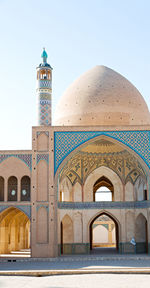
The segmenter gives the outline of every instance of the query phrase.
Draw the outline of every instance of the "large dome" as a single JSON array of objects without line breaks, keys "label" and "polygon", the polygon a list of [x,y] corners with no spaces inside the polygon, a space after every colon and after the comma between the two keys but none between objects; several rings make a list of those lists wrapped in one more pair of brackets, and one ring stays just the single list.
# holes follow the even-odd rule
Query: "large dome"
[{"label": "large dome", "polygon": [[146,103],[142,96],[136,88],[125,78],[111,69],[104,66],[96,66],[81,76],[70,85],[61,98],[56,108],[54,125],[59,126],[65,125],[66,126],[78,126],[111,125],[143,125],[150,124],[150,114]]}]

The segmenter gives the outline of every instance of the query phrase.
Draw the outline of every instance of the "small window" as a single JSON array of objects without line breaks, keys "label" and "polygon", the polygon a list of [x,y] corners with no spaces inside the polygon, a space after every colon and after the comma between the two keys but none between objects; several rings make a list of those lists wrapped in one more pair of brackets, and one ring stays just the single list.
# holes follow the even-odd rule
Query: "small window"
[{"label": "small window", "polygon": [[4,178],[0,176],[0,201],[4,201]]},{"label": "small window", "polygon": [[15,176],[11,176],[8,180],[8,201],[17,201],[17,188],[18,190],[17,183],[17,178]]},{"label": "small window", "polygon": [[21,183],[21,201],[30,201],[30,177],[26,176],[25,176],[23,178],[22,176]]}]

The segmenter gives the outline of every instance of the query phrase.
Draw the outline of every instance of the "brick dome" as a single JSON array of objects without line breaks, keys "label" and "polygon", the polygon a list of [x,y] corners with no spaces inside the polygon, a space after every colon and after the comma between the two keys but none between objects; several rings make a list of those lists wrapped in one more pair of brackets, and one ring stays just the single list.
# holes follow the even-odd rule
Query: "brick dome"
[{"label": "brick dome", "polygon": [[56,108],[54,125],[59,126],[89,126],[102,125],[104,126],[115,125],[119,126],[124,125],[145,125],[150,124],[150,114],[146,103],[144,99],[137,89],[128,80],[118,73],[111,69],[104,66],[96,66],[81,76],[71,84],[62,96]]}]

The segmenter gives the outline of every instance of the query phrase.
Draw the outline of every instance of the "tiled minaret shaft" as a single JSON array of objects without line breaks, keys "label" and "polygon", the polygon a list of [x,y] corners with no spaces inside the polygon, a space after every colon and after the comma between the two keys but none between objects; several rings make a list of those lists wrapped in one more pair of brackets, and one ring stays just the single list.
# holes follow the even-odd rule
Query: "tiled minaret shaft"
[{"label": "tiled minaret shaft", "polygon": [[38,125],[50,126],[51,124],[51,104],[52,84],[52,68],[47,62],[47,58],[48,56],[44,48],[41,56],[43,60],[43,61],[37,68],[37,84],[36,91],[38,99]]}]

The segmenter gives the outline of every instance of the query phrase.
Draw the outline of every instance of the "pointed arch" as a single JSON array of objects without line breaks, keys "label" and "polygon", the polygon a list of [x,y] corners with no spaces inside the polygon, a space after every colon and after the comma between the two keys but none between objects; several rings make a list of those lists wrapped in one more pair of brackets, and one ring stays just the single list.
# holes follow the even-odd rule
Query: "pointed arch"
[{"label": "pointed arch", "polygon": [[98,179],[99,179],[102,177],[108,178],[111,184],[112,182],[112,184],[114,188],[114,201],[122,201],[123,199],[123,185],[119,177],[114,171],[107,167],[103,166],[101,166],[93,171],[87,178],[84,185],[84,201],[90,202],[93,201],[93,193],[92,193],[94,185]]},{"label": "pointed arch", "polygon": [[99,188],[103,187],[107,187],[105,188],[109,189],[111,196],[113,202],[114,198],[114,188],[112,182],[106,177],[104,176],[102,176],[94,183],[93,188],[93,201],[96,201],[96,194],[99,189]]},{"label": "pointed arch", "polygon": [[37,150],[40,151],[48,151],[48,137],[45,132],[41,132],[39,136],[38,134],[37,143]]},{"label": "pointed arch", "polygon": [[134,187],[131,181],[128,181],[125,185],[125,201],[134,201],[135,200],[134,197]]},{"label": "pointed arch", "polygon": [[136,252],[139,253],[147,253],[148,251],[148,233],[147,220],[143,213],[141,213],[136,217],[135,226],[135,232],[136,248]]},{"label": "pointed arch", "polygon": [[37,166],[37,201],[47,201],[48,197],[48,165],[46,161],[44,160],[40,160],[40,161]]},{"label": "pointed arch", "polygon": [[68,202],[72,202],[72,192],[73,188],[72,184],[70,180],[66,175],[59,184],[59,193],[58,197],[59,195],[58,200],[59,198],[61,202],[63,201]]},{"label": "pointed arch", "polygon": [[19,209],[15,207],[9,207],[1,212],[0,215],[0,253],[3,254],[8,254],[12,252],[13,251],[19,251],[22,249],[29,249],[30,247],[30,220],[26,214]]},{"label": "pointed arch", "polygon": [[[100,135],[96,135],[90,138],[86,138],[86,140],[79,144],[73,149],[73,147],[71,150],[67,155],[63,156],[61,161],[56,167],[56,152],[55,155],[55,178],[57,179],[58,176],[60,172],[64,166],[67,161],[80,149],[86,145],[87,145],[95,141],[102,139],[107,140],[122,147],[134,156],[135,156],[136,160],[137,158],[141,164],[144,168],[144,170],[148,172],[149,170],[148,164],[146,162],[140,154],[132,148],[132,146],[127,143],[125,143],[118,138],[114,136],[107,134],[107,132],[102,132],[98,131],[97,133],[100,133]],[[55,141],[56,139],[56,133],[55,135]],[[67,130],[66,134],[68,132]],[[97,132],[92,132],[95,133]],[[84,132],[85,134],[85,131]],[[87,132],[88,134],[88,131]],[[113,134],[113,131],[112,132]]]},{"label": "pointed arch", "polygon": [[116,232],[116,248],[117,252],[119,250],[120,234],[120,223],[116,217],[109,212],[104,210],[99,213],[98,213],[94,216],[93,216],[89,222],[89,234],[90,246],[90,250],[92,250],[92,246],[93,232],[92,226],[95,220],[101,216],[105,215],[109,217],[115,224]]},{"label": "pointed arch", "polygon": [[4,179],[1,175],[0,178],[0,201],[4,201]]},{"label": "pointed arch", "polygon": [[73,198],[74,202],[82,202],[82,187],[80,183],[78,182],[76,182],[73,187]]},{"label": "pointed arch", "polygon": [[18,181],[17,177],[13,176],[10,176],[8,179],[8,201],[17,201],[18,187]]}]

